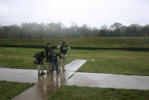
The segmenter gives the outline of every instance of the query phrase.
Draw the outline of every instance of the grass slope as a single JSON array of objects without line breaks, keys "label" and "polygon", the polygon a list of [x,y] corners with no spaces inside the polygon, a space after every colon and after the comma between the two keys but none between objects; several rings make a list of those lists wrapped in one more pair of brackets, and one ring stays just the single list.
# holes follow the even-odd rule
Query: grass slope
[{"label": "grass slope", "polygon": [[0,81],[0,100],[9,100],[16,96],[28,88],[32,86],[32,84],[22,83],[8,82],[4,81]]},{"label": "grass slope", "polygon": [[116,89],[111,89],[113,88],[109,89],[99,88],[81,87],[73,86],[62,86],[62,87],[58,89],[58,91],[54,94],[50,96],[48,100],[148,100],[149,96],[149,91],[133,90]]},{"label": "grass slope", "polygon": [[66,41],[71,47],[75,46],[82,47],[93,47],[110,48],[123,48],[132,47],[145,48],[149,48],[149,38],[147,37],[116,37],[118,38],[114,37],[110,37],[108,38],[59,38],[43,39],[0,39],[0,45],[5,44],[23,45],[44,45],[48,42],[52,43],[52,45],[59,45],[63,42],[61,41]]}]

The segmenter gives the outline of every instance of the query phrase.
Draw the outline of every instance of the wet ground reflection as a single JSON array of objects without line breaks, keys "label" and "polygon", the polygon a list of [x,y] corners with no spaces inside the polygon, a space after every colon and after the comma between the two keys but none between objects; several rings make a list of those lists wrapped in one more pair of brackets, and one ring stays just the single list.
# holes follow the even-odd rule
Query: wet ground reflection
[{"label": "wet ground reflection", "polygon": [[65,73],[66,72],[62,72],[57,75],[55,72],[52,76],[52,74],[48,74],[47,76],[39,76],[38,79],[38,92],[39,90],[41,97],[46,99],[48,95],[55,92],[60,86],[65,84],[66,82],[65,76],[66,78]]},{"label": "wet ground reflection", "polygon": [[[38,79],[38,83],[32,87],[27,90],[23,92],[19,95],[12,99],[13,100],[47,100],[49,96],[55,92],[61,85],[63,85],[67,84],[67,81],[75,72],[76,71],[87,61],[85,60],[75,60],[65,66],[65,70],[66,70],[65,72],[61,72],[58,74],[57,75],[55,71],[54,74],[50,74],[50,73],[43,76],[39,76]],[[37,72],[36,70],[36,74],[37,76]]]},{"label": "wet ground reflection", "polygon": [[52,74],[45,75],[43,76],[39,76],[38,79],[38,83],[33,87],[32,87],[29,89],[25,91],[21,94],[11,100],[47,100],[49,96],[50,95],[54,93],[61,85],[65,85],[66,81],[65,76],[66,78],[66,72],[62,72],[57,75],[56,72],[52,75]]}]

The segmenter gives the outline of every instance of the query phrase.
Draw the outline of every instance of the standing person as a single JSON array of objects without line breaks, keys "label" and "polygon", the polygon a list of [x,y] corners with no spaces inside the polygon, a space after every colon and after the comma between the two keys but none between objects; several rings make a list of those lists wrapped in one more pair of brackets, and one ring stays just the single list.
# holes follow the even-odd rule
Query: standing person
[{"label": "standing person", "polygon": [[66,58],[67,50],[71,48],[69,47],[68,46],[64,41],[61,45],[62,46],[57,47],[60,48],[61,62],[60,60],[61,64],[60,66],[61,68],[59,69],[65,71],[64,65],[65,67]]},{"label": "standing person", "polygon": [[57,56],[61,57],[60,56],[60,54],[54,51],[54,46],[51,51],[50,58],[51,56],[52,66],[52,75],[54,71],[55,66],[56,67],[56,71],[58,75],[58,60]]},{"label": "standing person", "polygon": [[34,56],[34,62],[37,67],[38,71],[38,76],[46,74],[44,72],[44,60],[45,56],[44,51],[39,52],[41,53],[36,53]]},{"label": "standing person", "polygon": [[47,68],[47,73],[51,71],[51,61],[50,56],[51,48],[51,44],[49,43],[47,43],[47,46],[45,48],[45,52],[46,58],[47,66],[46,70]]}]

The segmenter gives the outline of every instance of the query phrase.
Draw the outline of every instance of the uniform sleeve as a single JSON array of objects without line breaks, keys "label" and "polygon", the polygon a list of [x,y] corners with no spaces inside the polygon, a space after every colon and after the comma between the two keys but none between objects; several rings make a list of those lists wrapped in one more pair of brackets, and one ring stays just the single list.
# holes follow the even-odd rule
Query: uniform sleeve
[{"label": "uniform sleeve", "polygon": [[57,57],[58,55],[61,60],[61,55],[58,53],[56,53]]}]

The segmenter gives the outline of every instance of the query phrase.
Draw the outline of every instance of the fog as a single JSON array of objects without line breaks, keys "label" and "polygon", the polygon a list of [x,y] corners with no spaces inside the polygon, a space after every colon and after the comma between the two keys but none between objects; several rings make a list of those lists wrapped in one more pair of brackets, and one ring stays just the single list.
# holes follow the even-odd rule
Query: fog
[{"label": "fog", "polygon": [[149,23],[149,13],[148,15],[149,9],[149,0],[0,0],[0,25],[6,25],[19,24],[27,22],[28,23],[32,22],[41,23],[45,23],[45,24],[54,22],[55,23],[60,22],[69,27],[70,26],[75,23],[80,26],[84,24],[86,24],[92,27],[96,27],[98,28],[102,26],[102,25],[106,25],[110,26],[112,24],[116,22],[119,22],[125,25],[135,24],[139,24],[144,25]]}]

